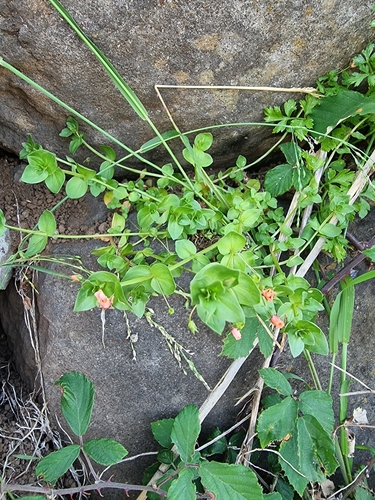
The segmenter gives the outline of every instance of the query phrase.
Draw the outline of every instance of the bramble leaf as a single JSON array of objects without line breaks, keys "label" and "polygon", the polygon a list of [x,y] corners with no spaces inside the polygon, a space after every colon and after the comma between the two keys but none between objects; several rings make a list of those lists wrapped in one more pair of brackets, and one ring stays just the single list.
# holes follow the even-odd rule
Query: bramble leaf
[{"label": "bramble leaf", "polygon": [[174,422],[174,418],[167,418],[169,419],[164,419],[156,421],[151,423],[151,429],[154,437],[159,444],[165,448],[171,448],[172,445],[171,434]]},{"label": "bramble leaf", "polygon": [[293,432],[298,415],[298,403],[292,398],[288,396],[282,402],[272,406],[263,411],[258,418],[257,429],[258,435],[262,448],[265,447],[273,441],[277,441],[285,439],[287,435]]},{"label": "bramble leaf", "polygon": [[194,473],[192,469],[187,469],[185,468],[179,473],[177,478],[173,480],[168,490],[167,496],[167,500],[196,500],[196,488],[194,483],[192,482],[194,478]]},{"label": "bramble leaf", "polygon": [[201,426],[199,419],[199,412],[197,407],[193,405],[188,405],[175,417],[171,433],[171,440],[176,446],[182,460],[184,463],[191,461],[193,456],[196,442],[199,435]]},{"label": "bramble leaf", "polygon": [[288,164],[282,164],[268,171],[265,177],[264,186],[267,191],[273,196],[275,197],[285,193],[292,187],[293,177],[293,167]]},{"label": "bramble leaf", "polygon": [[203,462],[200,467],[199,472],[202,483],[207,490],[215,495],[215,499],[220,500],[263,500],[262,490],[253,471],[250,469],[241,465],[232,465],[213,461],[211,462]]},{"label": "bramble leaf", "polygon": [[42,477],[44,481],[54,484],[71,466],[78,457],[80,452],[80,447],[76,444],[71,444],[52,453],[41,459],[36,468],[35,472],[38,477]]},{"label": "bramble leaf", "polygon": [[284,375],[277,370],[273,368],[266,368],[259,370],[259,373],[263,378],[266,385],[274,389],[282,395],[286,396],[290,396],[293,394],[293,390]]},{"label": "bramble leaf", "polygon": [[61,399],[61,404],[62,412],[72,430],[75,435],[80,436],[86,433],[90,421],[94,402],[94,387],[92,383],[84,374],[77,372],[71,372],[63,375],[54,385],[60,385],[63,389],[63,393]]},{"label": "bramble leaf", "polygon": [[113,465],[117,463],[125,457],[129,452],[118,442],[112,439],[102,438],[91,440],[85,443],[83,447],[84,451],[95,461],[100,464],[106,466]]}]

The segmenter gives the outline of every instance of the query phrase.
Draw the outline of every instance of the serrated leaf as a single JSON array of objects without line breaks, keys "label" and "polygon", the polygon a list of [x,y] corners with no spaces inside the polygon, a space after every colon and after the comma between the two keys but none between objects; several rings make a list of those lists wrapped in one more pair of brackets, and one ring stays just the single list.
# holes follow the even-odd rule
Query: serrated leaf
[{"label": "serrated leaf", "polygon": [[225,356],[232,359],[237,359],[241,357],[246,357],[253,348],[257,337],[257,328],[260,324],[256,318],[247,318],[244,326],[241,330],[241,339],[237,340],[234,337],[231,333],[224,339],[223,343],[223,347],[222,351],[220,355]]},{"label": "serrated leaf", "polygon": [[301,148],[294,142],[288,142],[290,143],[285,143],[280,146],[280,149],[283,153],[289,165],[293,166],[298,165],[301,157]]},{"label": "serrated leaf", "polygon": [[269,192],[271,196],[275,197],[285,193],[290,190],[292,186],[293,176],[293,167],[288,164],[282,164],[270,170],[266,174],[264,184],[265,190]]},{"label": "serrated leaf", "polygon": [[78,457],[80,452],[80,448],[78,444],[73,444],[51,453],[42,459],[37,466],[35,472],[38,477],[42,477],[45,481],[54,484],[71,466]]},{"label": "serrated leaf", "polygon": [[48,210],[44,210],[40,217],[39,216],[38,224],[38,228],[49,236],[53,236],[55,234],[56,228],[56,223],[55,218],[52,212]]},{"label": "serrated leaf", "polygon": [[159,444],[165,448],[171,448],[172,445],[171,434],[174,422],[174,418],[170,418],[168,419],[164,419],[156,421],[151,423],[151,429],[155,439]]},{"label": "serrated leaf", "polygon": [[279,463],[286,474],[290,483],[301,496],[308,482],[320,482],[324,480],[326,476],[330,476],[337,469],[337,464],[334,453],[334,445],[332,439],[324,430],[319,423],[313,416],[307,415],[298,419],[296,429],[289,440],[283,442],[280,447],[280,453],[284,459],[279,458]]},{"label": "serrated leaf", "polygon": [[371,113],[375,113],[375,101],[374,97],[367,97],[362,94],[361,93],[349,90],[345,90],[335,95],[325,97],[320,100],[317,106],[315,106],[310,115],[314,123],[314,130],[322,134],[328,133],[341,122],[350,117],[358,115],[363,115]]},{"label": "serrated leaf", "polygon": [[104,438],[100,438],[91,440],[85,443],[83,447],[84,451],[95,461],[100,464],[106,466],[113,465],[117,463],[125,457],[129,452],[118,442],[112,439]]},{"label": "serrated leaf", "polygon": [[192,469],[188,469],[184,468],[179,474],[177,478],[173,480],[168,490],[166,500],[196,500],[196,488],[192,481],[193,481],[194,477],[194,473]]},{"label": "serrated leaf", "polygon": [[334,415],[331,396],[324,391],[319,390],[303,391],[299,397],[299,410],[305,415],[310,415],[316,418],[319,423],[327,433],[329,435],[332,433],[334,425]]},{"label": "serrated leaf", "polygon": [[287,435],[293,432],[298,415],[298,404],[292,397],[286,397],[282,402],[264,410],[260,415],[258,419],[257,430],[262,449],[273,441],[279,441],[285,439]]},{"label": "serrated leaf", "polygon": [[266,368],[258,371],[263,378],[266,385],[271,388],[276,390],[280,394],[286,396],[291,396],[293,393],[291,386],[283,374],[282,374],[277,370],[273,368]]},{"label": "serrated leaf", "polygon": [[193,405],[188,405],[177,415],[174,421],[171,433],[171,440],[176,446],[182,460],[184,463],[191,461],[194,451],[196,442],[199,435],[201,426],[199,419],[199,412],[197,407]]},{"label": "serrated leaf", "polygon": [[75,435],[80,436],[86,433],[90,421],[94,402],[94,387],[92,383],[84,374],[77,372],[70,372],[62,376],[54,385],[60,385],[63,389],[63,393],[61,399],[61,408],[64,416]]},{"label": "serrated leaf", "polygon": [[215,496],[215,500],[263,500],[262,490],[253,471],[248,468],[241,465],[232,465],[223,463],[213,462],[203,462],[199,470],[199,474],[203,485],[207,491],[212,492]]}]

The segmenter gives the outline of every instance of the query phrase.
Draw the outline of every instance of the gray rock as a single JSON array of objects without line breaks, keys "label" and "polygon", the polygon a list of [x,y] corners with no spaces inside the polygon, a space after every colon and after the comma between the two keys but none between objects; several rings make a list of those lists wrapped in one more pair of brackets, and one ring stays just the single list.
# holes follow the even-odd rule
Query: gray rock
[{"label": "gray rock", "polygon": [[0,290],[5,290],[10,280],[12,275],[12,271],[10,267],[4,265],[12,254],[11,242],[9,228],[5,228],[4,232],[0,237]]},{"label": "gray rock", "polygon": [[[161,131],[169,130],[171,126],[154,90],[154,84],[223,85],[301,87],[313,85],[317,78],[329,70],[346,67],[351,57],[362,49],[374,36],[369,24],[372,19],[372,0],[323,0],[319,2],[270,2],[229,0],[225,2],[208,2],[201,0],[178,2],[174,0],[110,1],[94,0],[88,5],[67,0],[63,3],[84,30],[106,54],[140,98]],[[3,0],[1,5],[0,52],[4,59],[132,148],[137,148],[155,134],[139,119],[121,97],[90,52],[45,0]],[[0,145],[11,151],[18,152],[27,134],[31,133],[36,141],[60,155],[67,154],[67,141],[57,136],[65,124],[67,113],[5,69],[0,69]],[[264,107],[284,102],[286,95],[263,92],[217,90],[213,91],[164,89],[163,93],[168,107],[182,131],[229,122],[260,121]],[[254,157],[270,146],[270,129],[252,129],[247,127],[216,130],[217,145],[213,149],[217,164],[228,164],[239,154]],[[90,140],[96,145],[103,142],[103,137],[84,126]],[[90,153],[83,152],[77,157],[86,158]],[[155,158],[166,162],[165,154]]]},{"label": "gray rock", "polygon": [[[96,392],[92,423],[85,438],[106,437],[117,439],[129,450],[129,456],[160,449],[151,434],[150,423],[159,419],[173,417],[187,404],[201,405],[210,393],[203,383],[197,379],[182,360],[183,371],[170,350],[160,329],[128,313],[126,320],[122,312],[114,310],[106,310],[105,349],[102,344],[102,326],[99,308],[81,313],[73,313],[74,302],[79,285],[71,280],[65,280],[50,274],[39,273],[36,285],[38,292],[38,338],[44,385],[52,421],[56,423],[54,416],[57,415],[64,428],[69,430],[60,411],[61,390],[53,384],[66,372],[77,371],[85,373],[94,384]],[[154,312],[152,319],[190,352],[189,358],[212,389],[224,374],[231,361],[219,356],[222,345],[222,338],[199,323],[199,333],[194,335],[187,329],[188,311],[181,296],[167,297],[170,304],[175,310],[175,314],[170,315],[165,301],[161,298],[152,299],[150,306]],[[0,297],[0,312],[18,368],[30,387],[39,382],[29,332],[22,323],[23,305],[11,287],[9,296]],[[258,365],[257,354],[244,365],[236,379],[204,422],[205,435],[217,425],[224,430],[234,424],[237,415],[242,408],[233,406],[253,382]],[[148,457],[111,468],[115,481],[139,484],[146,466],[155,461],[155,457]],[[100,242],[61,243],[52,246],[54,256],[67,255],[82,255],[84,264],[92,270],[96,260],[89,254]],[[133,354],[128,336],[129,330],[139,338],[134,344],[137,359],[133,361]],[[49,268],[55,272],[71,273],[65,267],[54,263]],[[10,316],[7,309],[11,303],[12,307]],[[111,492],[110,498],[117,498],[116,494]],[[16,322],[20,327],[13,327]]]}]

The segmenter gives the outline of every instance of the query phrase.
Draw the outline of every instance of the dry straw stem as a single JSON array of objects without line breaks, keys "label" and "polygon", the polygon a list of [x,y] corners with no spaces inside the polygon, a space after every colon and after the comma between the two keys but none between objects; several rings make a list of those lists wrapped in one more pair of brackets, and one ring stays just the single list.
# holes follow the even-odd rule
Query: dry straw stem
[{"label": "dry straw stem", "polygon": [[[375,154],[375,150],[368,159],[362,169],[357,172],[355,179],[347,194],[349,197],[349,204],[352,205],[357,199],[369,180],[369,177],[374,170]],[[327,238],[320,237],[307,257],[305,261],[295,273],[296,276],[302,277],[306,274],[321,251]],[[330,224],[337,225],[338,220],[337,216],[333,215],[329,222]]]},{"label": "dry straw stem", "polygon": [[260,92],[295,93],[303,93],[312,95],[314,97],[320,97],[323,95],[318,92],[318,90],[312,87],[291,87],[293,88],[275,87],[249,86],[206,85],[172,85],[156,84],[154,88],[157,95],[160,100],[167,115],[176,131],[181,133],[172,116],[161,94],[160,89],[203,90],[208,90],[212,91],[221,90],[236,90]]}]

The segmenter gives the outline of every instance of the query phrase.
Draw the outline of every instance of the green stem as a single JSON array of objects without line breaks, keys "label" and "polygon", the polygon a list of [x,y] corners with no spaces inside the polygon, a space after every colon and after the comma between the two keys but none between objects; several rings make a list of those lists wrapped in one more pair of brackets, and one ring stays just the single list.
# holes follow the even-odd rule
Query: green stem
[{"label": "green stem", "polygon": [[315,386],[318,390],[322,390],[322,388],[317,371],[311,356],[310,352],[305,348],[303,352],[308,364],[309,369],[313,379]]}]

